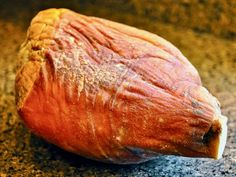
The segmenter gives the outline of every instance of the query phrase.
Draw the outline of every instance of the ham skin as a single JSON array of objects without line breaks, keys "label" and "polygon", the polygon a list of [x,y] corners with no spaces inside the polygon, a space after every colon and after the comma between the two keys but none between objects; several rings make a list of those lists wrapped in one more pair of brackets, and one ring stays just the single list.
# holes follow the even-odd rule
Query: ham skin
[{"label": "ham skin", "polygon": [[198,72],[176,47],[164,39],[152,33],[122,24],[95,17],[85,16],[66,9],[50,9],[39,12],[33,19],[28,30],[26,41],[22,44],[19,54],[19,68],[16,77],[16,98],[17,110],[28,128],[35,134],[67,151],[89,158],[105,162],[123,164],[143,162],[156,157],[160,154],[177,155],[192,157],[205,157],[218,159],[222,156],[226,141],[227,133],[227,118],[221,115],[218,101],[202,85]]}]

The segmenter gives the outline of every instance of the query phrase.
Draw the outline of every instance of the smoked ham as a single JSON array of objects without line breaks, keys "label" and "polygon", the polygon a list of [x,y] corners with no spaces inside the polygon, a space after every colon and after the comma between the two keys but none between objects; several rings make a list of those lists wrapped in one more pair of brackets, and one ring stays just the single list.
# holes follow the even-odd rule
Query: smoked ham
[{"label": "smoked ham", "polygon": [[89,158],[101,161],[120,164],[137,163],[152,159],[161,154],[178,155],[192,157],[207,157],[217,159],[221,158],[226,142],[227,132],[227,118],[221,115],[218,101],[202,85],[198,72],[176,47],[161,37],[146,31],[100,18],[85,16],[66,9],[49,9],[41,12],[33,19],[27,33],[27,37],[19,52],[19,67],[16,78],[16,102],[18,111],[26,125],[32,132],[50,142],[70,152]]}]

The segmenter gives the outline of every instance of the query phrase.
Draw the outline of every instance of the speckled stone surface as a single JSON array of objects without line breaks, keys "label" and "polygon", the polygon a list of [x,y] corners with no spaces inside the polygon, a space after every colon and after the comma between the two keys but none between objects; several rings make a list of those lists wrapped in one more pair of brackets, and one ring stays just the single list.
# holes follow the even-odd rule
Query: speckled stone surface
[{"label": "speckled stone surface", "polygon": [[[14,92],[14,81],[16,69],[16,60],[19,47],[26,35],[26,30],[30,20],[37,11],[46,7],[44,6],[28,4],[23,0],[24,4],[16,4],[15,6],[9,1],[0,5],[0,177],[9,176],[114,176],[177,176],[194,176],[198,177],[203,176],[226,176],[231,177],[236,176],[236,41],[221,39],[209,34],[203,34],[184,29],[143,18],[135,18],[135,16],[118,13],[109,9],[105,10],[87,6],[79,6],[80,12],[108,18],[151,31],[167,39],[177,46],[189,59],[198,70],[202,78],[203,83],[220,101],[222,105],[222,112],[229,117],[228,126],[228,138],[226,147],[223,158],[217,161],[209,159],[191,158],[168,156],[160,156],[156,159],[143,164],[123,166],[105,164],[88,160],[78,156],[66,152],[54,146],[31,134],[19,118],[15,109]],[[59,5],[62,7],[70,7],[66,6]]]}]

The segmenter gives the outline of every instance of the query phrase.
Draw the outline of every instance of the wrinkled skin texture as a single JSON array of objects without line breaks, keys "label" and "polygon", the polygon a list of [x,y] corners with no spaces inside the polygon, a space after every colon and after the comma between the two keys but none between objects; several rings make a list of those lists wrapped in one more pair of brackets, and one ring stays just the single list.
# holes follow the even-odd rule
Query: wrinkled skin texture
[{"label": "wrinkled skin texture", "polygon": [[216,158],[219,134],[221,133],[221,127],[218,118],[220,114],[219,106],[216,99],[202,86],[200,78],[196,70],[177,48],[162,38],[148,32],[124,25],[98,18],[84,16],[65,9],[50,9],[41,12],[32,20],[26,40],[22,45],[19,55],[19,69],[16,79],[16,99],[18,111],[25,123],[34,133],[52,143],[68,151],[93,159],[114,163],[137,163],[151,159],[160,154],[170,154],[194,157],[209,157]]}]

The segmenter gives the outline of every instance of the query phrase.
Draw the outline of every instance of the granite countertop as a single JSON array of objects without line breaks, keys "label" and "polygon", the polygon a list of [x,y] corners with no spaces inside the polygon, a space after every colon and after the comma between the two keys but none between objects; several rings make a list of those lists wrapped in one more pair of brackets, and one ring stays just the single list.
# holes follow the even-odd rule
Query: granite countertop
[{"label": "granite countertop", "polygon": [[18,49],[25,37],[27,28],[29,21],[38,9],[30,10],[30,6],[26,9],[18,7],[13,7],[9,10],[9,3],[6,3],[6,7],[0,6],[0,89],[0,177],[9,176],[172,176],[209,176],[236,176],[236,40],[228,40],[209,34],[198,33],[188,29],[183,28],[179,28],[170,24],[165,24],[161,22],[144,18],[135,18],[135,16],[122,14],[116,14],[109,10],[105,10],[86,7],[81,12],[109,18],[141,28],[151,31],[165,38],[175,44],[193,64],[198,70],[201,76],[203,83],[221,102],[223,114],[229,117],[228,126],[228,138],[223,158],[217,161],[209,159],[177,157],[173,156],[160,156],[156,159],[139,165],[129,165],[125,166],[104,164],[86,159],[64,151],[46,142],[30,133],[18,116],[15,108],[14,91],[14,83],[16,68],[16,61]]}]

